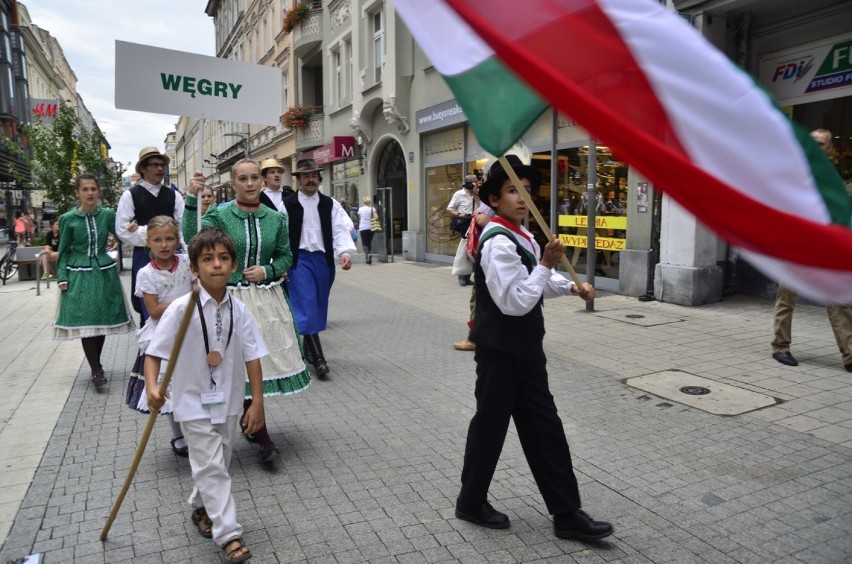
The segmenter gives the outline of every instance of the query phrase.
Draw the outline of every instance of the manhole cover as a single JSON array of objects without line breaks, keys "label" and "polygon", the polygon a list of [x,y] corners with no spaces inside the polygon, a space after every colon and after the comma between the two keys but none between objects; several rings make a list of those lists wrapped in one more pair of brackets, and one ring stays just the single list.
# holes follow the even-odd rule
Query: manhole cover
[{"label": "manhole cover", "polygon": [[629,314],[624,317],[631,319],[638,319],[646,317],[644,315],[636,314]]},{"label": "manhole cover", "polygon": [[696,396],[709,394],[710,392],[709,388],[698,386],[685,386],[680,388],[681,392],[688,395],[692,395]]}]

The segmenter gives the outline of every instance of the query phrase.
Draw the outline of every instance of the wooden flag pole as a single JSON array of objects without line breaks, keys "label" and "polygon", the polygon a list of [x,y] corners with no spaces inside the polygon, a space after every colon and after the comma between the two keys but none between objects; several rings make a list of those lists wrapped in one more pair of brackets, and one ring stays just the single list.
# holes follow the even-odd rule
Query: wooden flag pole
[{"label": "wooden flag pole", "polygon": [[[547,224],[534,203],[530,195],[524,187],[516,173],[504,155],[498,159],[514,185],[524,200],[526,204],[536,221],[543,231],[548,241],[552,240],[554,235]],[[579,287],[581,282],[573,266],[564,254],[561,258],[561,262],[566,269],[574,283]]]},{"label": "wooden flag pole", "polygon": [[[105,541],[111,526],[125,497],[143,455],[159,410],[152,410],[150,414],[135,455],[121,491],[113,507],[110,515],[100,535],[100,541]],[[168,365],[160,385],[160,393],[165,394],[168,388],[186,332],[192,316],[199,293],[198,289],[194,290],[191,296],[177,333],[172,349]]]}]

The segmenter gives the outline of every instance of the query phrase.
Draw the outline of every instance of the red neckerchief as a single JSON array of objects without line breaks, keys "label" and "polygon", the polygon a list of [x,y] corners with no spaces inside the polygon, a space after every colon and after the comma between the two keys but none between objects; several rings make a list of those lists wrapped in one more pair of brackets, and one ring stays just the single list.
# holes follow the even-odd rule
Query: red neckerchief
[{"label": "red neckerchief", "polygon": [[[171,273],[175,272],[179,264],[179,260],[177,256],[174,256],[174,260],[171,266],[167,270]],[[150,261],[150,263],[154,269],[158,270],[162,270],[157,263],[155,258]]]},{"label": "red neckerchief", "polygon": [[491,222],[496,223],[502,226],[516,234],[522,237],[530,243],[530,250],[531,248],[534,254],[535,251],[535,246],[532,240],[528,235],[521,231],[520,227],[514,224],[509,222],[500,216],[496,216],[491,219]]},{"label": "red neckerchief", "polygon": [[261,204],[260,203],[259,201],[255,203],[250,203],[242,201],[238,199],[237,198],[236,202],[238,206],[249,208],[259,208]]}]

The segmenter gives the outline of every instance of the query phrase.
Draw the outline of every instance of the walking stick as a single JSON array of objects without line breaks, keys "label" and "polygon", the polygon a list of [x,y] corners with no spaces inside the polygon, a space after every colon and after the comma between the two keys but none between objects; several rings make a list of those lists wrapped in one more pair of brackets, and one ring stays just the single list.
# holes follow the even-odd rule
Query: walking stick
[{"label": "walking stick", "polygon": [[[528,208],[543,231],[548,241],[552,240],[554,235],[541,215],[526,189],[525,189],[516,173],[507,160],[505,156],[502,156],[498,159],[514,185],[524,200]],[[581,286],[581,282],[573,266],[565,255],[563,254],[561,261],[577,287]]]},{"label": "walking stick", "polygon": [[[111,526],[125,497],[143,455],[159,411],[159,409],[151,411],[134,458],[121,491],[113,507],[110,515],[100,535],[100,541],[105,541]],[[160,394],[166,394],[182,345],[199,294],[198,290],[194,290],[191,296],[177,333],[172,349],[168,365],[159,388]]]}]

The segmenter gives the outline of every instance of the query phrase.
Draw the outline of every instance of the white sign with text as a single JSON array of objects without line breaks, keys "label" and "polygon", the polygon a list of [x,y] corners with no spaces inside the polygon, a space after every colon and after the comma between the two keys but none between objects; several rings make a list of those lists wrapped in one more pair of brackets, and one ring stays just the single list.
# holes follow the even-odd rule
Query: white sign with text
[{"label": "white sign with text", "polygon": [[281,73],[276,68],[126,42],[117,40],[115,44],[116,56],[115,107],[122,109],[269,125],[278,125],[281,113]]}]

